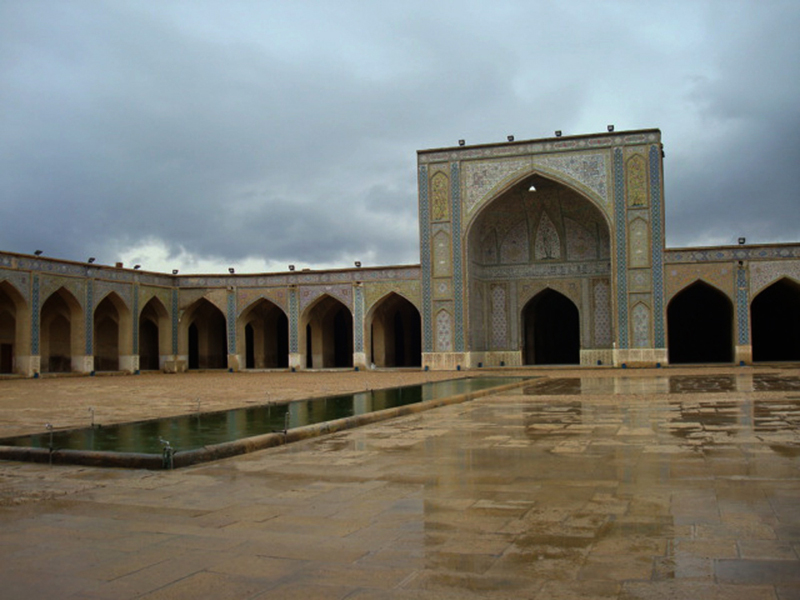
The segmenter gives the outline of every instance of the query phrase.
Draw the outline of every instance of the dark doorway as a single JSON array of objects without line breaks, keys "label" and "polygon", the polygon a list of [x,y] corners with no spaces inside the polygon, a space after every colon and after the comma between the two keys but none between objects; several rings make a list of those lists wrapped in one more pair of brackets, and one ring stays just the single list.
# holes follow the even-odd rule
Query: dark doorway
[{"label": "dark doorway", "polygon": [[247,324],[245,328],[245,353],[246,355],[245,368],[250,369],[255,368],[255,356],[254,333],[253,327],[251,324]]},{"label": "dark doorway", "polygon": [[754,299],[751,306],[752,348],[754,361],[800,361],[800,285],[785,278],[774,283],[760,292]]},{"label": "dark doorway", "polygon": [[670,302],[667,310],[668,332],[668,354],[670,363],[728,363],[733,361],[733,309],[731,301],[720,291],[704,282],[698,281],[689,286],[676,295]]},{"label": "dark doorway", "polygon": [[410,301],[395,293],[390,293],[376,305],[372,311],[371,328],[371,362],[378,367],[412,367],[421,365],[421,318],[418,310]]},{"label": "dark doorway", "polygon": [[13,372],[13,344],[0,344],[0,373],[8,374]]},{"label": "dark doorway", "polygon": [[572,301],[562,294],[550,289],[545,289],[528,302],[522,313],[524,336],[524,347],[523,351],[525,364],[535,365],[552,364],[580,364],[580,330],[578,309]]},{"label": "dark doorway", "polygon": [[160,356],[170,354],[169,337],[170,322],[167,311],[161,301],[153,296],[145,305],[140,314],[139,321],[139,370],[157,370],[161,368]]},{"label": "dark doorway", "polygon": [[188,335],[189,352],[188,357],[188,369],[199,369],[199,360],[198,329],[194,323],[189,326]]},{"label": "dark doorway", "polygon": [[353,366],[353,319],[350,310],[340,301],[328,295],[324,295],[308,310],[307,317],[303,320],[307,323],[305,348],[306,358],[306,364],[308,368],[347,368]]},{"label": "dark doorway", "polygon": [[245,324],[245,368],[252,369],[284,368],[288,367],[289,346],[288,341],[288,318],[281,308],[265,299],[261,299],[249,307],[243,314],[241,318]]},{"label": "dark doorway", "polygon": [[191,321],[188,331],[188,343],[189,369],[223,369],[227,367],[227,325],[225,317],[219,309],[206,299],[200,299],[187,312]]},{"label": "dark doorway", "polygon": [[158,326],[154,321],[147,319],[140,321],[139,336],[139,366],[140,370],[159,370],[159,335]]}]

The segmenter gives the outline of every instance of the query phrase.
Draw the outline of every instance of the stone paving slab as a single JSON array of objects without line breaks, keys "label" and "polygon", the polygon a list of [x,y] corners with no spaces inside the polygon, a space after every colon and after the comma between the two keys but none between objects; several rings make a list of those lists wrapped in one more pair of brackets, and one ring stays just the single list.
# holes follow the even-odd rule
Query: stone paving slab
[{"label": "stone paving slab", "polygon": [[425,598],[630,599],[703,598],[786,600],[800,596],[800,370],[786,367],[761,372],[746,369],[678,371],[679,381],[669,382],[670,371],[549,373],[547,378],[518,390],[264,451],[175,471],[137,471],[0,462],[0,591],[3,598],[277,598],[418,599]]}]

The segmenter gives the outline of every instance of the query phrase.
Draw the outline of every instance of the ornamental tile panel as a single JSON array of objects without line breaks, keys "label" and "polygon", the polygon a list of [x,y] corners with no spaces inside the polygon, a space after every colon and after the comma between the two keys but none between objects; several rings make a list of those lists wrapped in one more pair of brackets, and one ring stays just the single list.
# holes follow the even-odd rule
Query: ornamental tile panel
[{"label": "ornamental tile panel", "polygon": [[594,233],[574,220],[569,218],[564,219],[566,238],[567,260],[595,260],[598,258],[597,245],[597,240]]},{"label": "ornamental tile panel", "polygon": [[611,314],[610,287],[608,283],[604,281],[599,281],[594,284],[593,296],[594,308],[594,343],[595,347],[610,347],[612,343],[612,329]]},{"label": "ornamental tile panel", "polygon": [[651,347],[650,340],[650,310],[645,304],[639,303],[633,308],[632,315],[633,326],[632,345],[635,348],[647,348]]},{"label": "ornamental tile panel", "polygon": [[621,149],[617,148],[614,152],[614,204],[617,286],[616,292],[618,340],[620,349],[628,349],[628,315],[627,262],[626,217],[625,213],[626,207],[624,193],[624,173],[623,154]]},{"label": "ornamental tile panel", "polygon": [[449,181],[447,175],[440,171],[432,175],[431,180],[431,221],[448,221],[450,218],[450,206]]},{"label": "ornamental tile panel", "polygon": [[440,310],[436,316],[436,352],[451,352],[453,348],[452,338],[453,338],[452,316],[445,310]]},{"label": "ornamental tile panel", "polygon": [[31,277],[29,273],[23,271],[19,271],[0,269],[0,282],[6,281],[13,286],[26,302],[30,302],[30,285]]},{"label": "ornamental tile panel", "polygon": [[782,261],[770,261],[750,263],[750,289],[751,299],[768,286],[784,277],[792,278],[795,282],[800,283],[800,260],[787,260]]},{"label": "ornamental tile panel", "polygon": [[318,298],[326,294],[331,296],[339,300],[353,312],[353,300],[352,285],[346,284],[344,285],[336,285],[304,286],[299,289],[300,306],[301,311],[305,309]]},{"label": "ornamental tile panel", "polygon": [[607,156],[605,152],[598,153],[569,153],[546,156],[538,156],[533,159],[534,168],[544,173],[548,171],[576,184],[596,200],[600,200],[603,207],[607,210],[610,204],[607,167]]},{"label": "ornamental tile panel", "polygon": [[492,343],[493,349],[504,349],[508,347],[508,323],[506,301],[506,291],[504,285],[491,285],[491,313],[492,335]]},{"label": "ornamental tile panel", "polygon": [[530,158],[508,158],[510,159],[479,161],[469,161],[463,163],[466,215],[470,216],[475,210],[487,200],[502,191],[509,183],[522,176],[525,172],[530,170],[531,162]]},{"label": "ornamental tile panel", "polygon": [[434,351],[433,328],[432,295],[431,283],[432,273],[431,241],[428,191],[428,168],[420,165],[418,175],[419,218],[420,228],[420,255],[421,261],[422,295],[423,352],[430,352]]}]

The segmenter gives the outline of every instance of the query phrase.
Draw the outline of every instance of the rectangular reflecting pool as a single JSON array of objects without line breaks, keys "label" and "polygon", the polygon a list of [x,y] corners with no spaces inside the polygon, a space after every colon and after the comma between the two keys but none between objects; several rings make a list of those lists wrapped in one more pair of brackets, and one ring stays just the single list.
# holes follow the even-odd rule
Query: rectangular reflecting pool
[{"label": "rectangular reflecting pool", "polygon": [[[45,451],[51,461],[55,453],[58,459],[82,457],[88,460],[58,460],[54,462],[80,462],[86,464],[104,464],[101,459],[107,454],[163,455],[165,448],[177,457],[184,453],[228,446],[224,456],[238,454],[256,449],[371,422],[379,419],[358,417],[380,413],[389,418],[407,413],[390,410],[445,398],[462,396],[502,387],[520,385],[531,378],[485,376],[433,382],[417,385],[360,392],[279,404],[271,404],[214,412],[189,414],[175,417],[79,429],[46,431],[42,433],[1,439],[0,444],[8,452],[0,452],[0,458],[42,460],[41,450]],[[290,431],[316,425],[318,431],[304,436],[289,436]],[[247,440],[271,435],[280,438],[260,445],[247,444]],[[187,464],[223,457],[212,451],[213,456],[196,460],[189,460]],[[8,448],[40,450],[22,455]],[[319,424],[346,422],[332,429]],[[238,442],[240,447],[234,452],[230,445]]]}]

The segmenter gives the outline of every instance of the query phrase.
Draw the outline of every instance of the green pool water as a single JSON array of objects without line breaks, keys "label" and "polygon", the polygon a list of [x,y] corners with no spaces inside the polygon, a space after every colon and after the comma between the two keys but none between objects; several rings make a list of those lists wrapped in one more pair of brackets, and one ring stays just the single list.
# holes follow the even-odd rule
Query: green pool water
[{"label": "green pool water", "polygon": [[221,443],[377,411],[456,395],[479,391],[522,381],[521,377],[490,377],[486,376],[433,382],[417,385],[347,394],[293,402],[286,404],[271,404],[207,413],[198,413],[162,419],[50,432],[4,439],[0,439],[0,445],[59,450],[75,450],[141,453],[161,453],[165,439],[177,453]]}]

